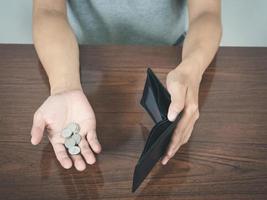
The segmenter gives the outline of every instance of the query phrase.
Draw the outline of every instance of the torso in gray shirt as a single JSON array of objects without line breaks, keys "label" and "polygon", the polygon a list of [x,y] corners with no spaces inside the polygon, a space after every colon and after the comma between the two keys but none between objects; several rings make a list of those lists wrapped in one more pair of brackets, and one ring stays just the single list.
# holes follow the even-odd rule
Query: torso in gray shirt
[{"label": "torso in gray shirt", "polygon": [[185,0],[68,0],[68,14],[70,23],[75,32],[79,42],[85,44],[132,44],[155,45],[174,45],[184,33],[186,25],[185,12]]}]

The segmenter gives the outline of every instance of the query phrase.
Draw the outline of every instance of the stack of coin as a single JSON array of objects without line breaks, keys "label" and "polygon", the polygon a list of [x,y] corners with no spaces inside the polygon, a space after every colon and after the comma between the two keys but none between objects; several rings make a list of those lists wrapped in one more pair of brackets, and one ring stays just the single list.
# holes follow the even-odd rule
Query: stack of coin
[{"label": "stack of coin", "polygon": [[75,155],[80,153],[80,149],[78,145],[79,144],[81,140],[81,136],[79,135],[80,129],[80,128],[79,124],[72,122],[68,124],[67,127],[62,130],[61,135],[61,136],[65,138],[64,146],[68,149],[68,151],[71,155]]}]

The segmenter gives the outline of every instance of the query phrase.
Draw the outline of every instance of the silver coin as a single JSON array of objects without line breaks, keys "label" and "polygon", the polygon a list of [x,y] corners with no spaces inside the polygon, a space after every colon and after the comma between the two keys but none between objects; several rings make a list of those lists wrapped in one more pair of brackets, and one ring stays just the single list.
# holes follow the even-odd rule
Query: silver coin
[{"label": "silver coin", "polygon": [[67,138],[71,136],[72,135],[72,131],[68,128],[64,128],[61,133],[62,137]]},{"label": "silver coin", "polygon": [[74,146],[70,148],[69,147],[68,152],[72,155],[76,155],[80,153],[80,148],[78,146]]},{"label": "silver coin", "polygon": [[66,138],[64,143],[65,147],[69,149],[70,148],[74,146],[75,146],[76,142],[73,138]]},{"label": "silver coin", "polygon": [[80,130],[80,127],[78,125],[75,131],[72,132],[75,134],[79,134]]},{"label": "silver coin", "polygon": [[74,132],[74,133],[78,134],[80,132],[80,128],[79,124],[76,124],[76,128]]},{"label": "silver coin", "polygon": [[74,133],[71,138],[74,139],[77,145],[79,144],[81,140],[81,136],[78,134]]},{"label": "silver coin", "polygon": [[78,132],[80,128],[78,124],[74,122],[72,122],[68,124],[67,128],[69,128],[74,134],[74,132]]}]

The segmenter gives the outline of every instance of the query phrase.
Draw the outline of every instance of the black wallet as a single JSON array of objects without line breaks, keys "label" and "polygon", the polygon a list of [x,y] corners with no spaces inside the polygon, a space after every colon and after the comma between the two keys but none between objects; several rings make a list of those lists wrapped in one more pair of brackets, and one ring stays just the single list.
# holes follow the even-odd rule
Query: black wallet
[{"label": "black wallet", "polygon": [[133,179],[132,192],[135,192],[152,169],[153,167],[164,154],[169,143],[173,132],[181,116],[181,113],[179,114],[174,122],[169,121],[167,118],[168,109],[171,101],[170,95],[166,89],[159,80],[149,67],[147,70],[147,76],[142,98],[141,99],[140,103],[148,113],[155,123],[155,125],[151,130],[142,153],[135,168]]}]

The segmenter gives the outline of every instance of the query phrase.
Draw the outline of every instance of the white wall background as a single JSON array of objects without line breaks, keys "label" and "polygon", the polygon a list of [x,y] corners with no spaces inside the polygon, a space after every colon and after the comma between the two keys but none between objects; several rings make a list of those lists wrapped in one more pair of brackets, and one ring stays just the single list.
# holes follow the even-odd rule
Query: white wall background
[{"label": "white wall background", "polygon": [[263,46],[267,47],[267,0],[222,0],[222,10],[223,32],[223,36],[221,44],[223,46]]},{"label": "white wall background", "polygon": [[[221,46],[267,46],[267,0],[222,0],[222,9],[223,31],[223,36]],[[32,0],[0,0],[0,43],[32,43],[31,24],[32,22],[31,18]]]}]

